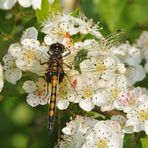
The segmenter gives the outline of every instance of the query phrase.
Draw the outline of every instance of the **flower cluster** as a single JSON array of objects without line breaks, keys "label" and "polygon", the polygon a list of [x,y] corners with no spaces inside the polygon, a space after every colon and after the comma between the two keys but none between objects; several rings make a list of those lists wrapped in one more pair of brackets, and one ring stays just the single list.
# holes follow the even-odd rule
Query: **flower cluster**
[{"label": "flower cluster", "polygon": [[120,125],[117,121],[108,120],[104,121],[99,121],[91,118],[78,116],[75,119],[75,120],[70,121],[64,129],[62,130],[64,134],[62,138],[62,139],[58,145],[61,148],[95,148],[99,147],[102,148],[111,147],[118,148],[122,148],[123,144],[124,133],[123,132]]},{"label": "flower cluster", "polygon": [[100,29],[99,24],[95,24],[92,19],[89,19],[84,16],[84,14],[79,14],[81,15],[77,18],[69,14],[62,14],[60,13],[55,16],[51,17],[45,21],[42,25],[43,26],[42,31],[43,32],[46,34],[48,34],[44,37],[44,41],[46,45],[51,45],[52,43],[59,42],[66,46],[64,47],[74,48],[78,47],[82,44],[79,42],[76,44],[73,39],[72,36],[79,34],[83,35],[90,34],[94,35],[97,38],[101,38],[102,36],[100,32],[99,31]]},{"label": "flower cluster", "polygon": [[[12,8],[16,3],[17,1],[22,7],[27,8],[32,6],[34,10],[35,9],[40,9],[41,8],[41,4],[42,0],[1,0],[0,3],[0,9],[8,10]],[[52,4],[54,0],[49,0],[49,4],[50,2]]]},{"label": "flower cluster", "polygon": [[[61,148],[68,147],[96,148],[97,147],[110,147],[119,148],[123,146],[123,141],[124,133],[130,133],[144,131],[148,134],[147,123],[148,125],[148,92],[146,89],[138,87],[133,87],[134,83],[141,81],[145,78],[148,71],[148,43],[148,33],[144,32],[136,43],[132,45],[128,42],[116,45],[111,43],[115,41],[105,38],[100,32],[99,23],[94,23],[92,19],[88,19],[82,13],[77,17],[75,17],[70,14],[63,14],[59,13],[49,17],[46,21],[42,23],[42,31],[45,35],[43,44],[38,39],[38,31],[33,27],[27,29],[23,34],[20,43],[15,43],[9,46],[8,52],[3,58],[4,67],[0,66],[0,90],[3,86],[3,73],[5,79],[14,85],[22,77],[24,72],[32,73],[35,74],[35,79],[24,82],[23,89],[28,93],[27,98],[27,103],[33,107],[39,105],[44,105],[50,102],[51,84],[48,84],[45,78],[45,74],[49,71],[48,61],[50,57],[50,45],[57,42],[63,44],[65,47],[65,52],[62,54],[63,58],[63,67],[65,75],[62,81],[58,84],[56,106],[61,110],[67,109],[70,103],[77,103],[83,110],[88,112],[92,110],[96,107],[100,108],[102,112],[106,111],[110,111],[114,109],[121,111],[126,116],[114,116],[110,119],[112,120],[100,121],[93,119],[77,116],[75,120],[69,122],[63,130],[65,134],[62,141],[59,144]],[[143,59],[146,61],[144,68],[141,63]],[[87,35],[91,38],[84,39]]]}]

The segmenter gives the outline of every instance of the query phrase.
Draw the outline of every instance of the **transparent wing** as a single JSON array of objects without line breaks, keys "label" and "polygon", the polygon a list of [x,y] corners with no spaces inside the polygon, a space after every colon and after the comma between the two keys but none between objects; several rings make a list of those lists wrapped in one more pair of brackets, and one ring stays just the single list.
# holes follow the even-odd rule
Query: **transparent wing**
[{"label": "transparent wing", "polygon": [[118,31],[104,38],[103,38],[97,42],[95,42],[89,45],[81,47],[83,48],[81,49],[91,50],[89,49],[97,50],[101,50],[104,46],[104,48],[108,48],[108,49],[114,46],[116,46],[120,43],[125,40],[125,31],[123,30],[118,30]]}]

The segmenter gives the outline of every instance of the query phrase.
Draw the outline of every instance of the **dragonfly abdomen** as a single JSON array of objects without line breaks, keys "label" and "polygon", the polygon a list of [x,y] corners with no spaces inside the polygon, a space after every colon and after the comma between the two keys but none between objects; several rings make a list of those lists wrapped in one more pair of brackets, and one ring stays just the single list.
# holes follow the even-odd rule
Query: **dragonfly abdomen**
[{"label": "dragonfly abdomen", "polygon": [[46,74],[46,79],[51,85],[51,94],[50,98],[49,111],[48,126],[49,133],[52,133],[54,125],[54,121],[56,108],[57,90],[57,86],[59,82],[60,83],[63,79],[64,75],[62,62],[62,58],[57,58],[59,59],[54,60],[56,59],[52,60],[54,59],[50,59],[49,63],[48,72]]},{"label": "dragonfly abdomen", "polygon": [[56,105],[57,91],[58,76],[54,75],[53,77],[52,75],[51,82],[51,94],[50,99],[49,110],[48,127],[49,132],[52,133],[53,128],[54,124],[55,113],[56,109],[55,111]]}]

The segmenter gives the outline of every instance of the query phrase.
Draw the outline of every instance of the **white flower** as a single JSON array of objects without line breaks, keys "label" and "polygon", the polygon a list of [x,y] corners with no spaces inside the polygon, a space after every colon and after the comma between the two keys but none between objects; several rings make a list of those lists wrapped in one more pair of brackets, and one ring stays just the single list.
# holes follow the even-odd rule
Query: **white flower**
[{"label": "white flower", "polygon": [[135,88],[132,90],[129,89],[124,92],[121,93],[119,97],[115,102],[115,105],[117,109],[122,110],[127,113],[128,112],[132,111],[136,106],[142,104],[146,102],[148,102],[148,99],[146,95],[144,94],[143,93],[141,88],[140,87],[136,87],[138,88]]},{"label": "white flower", "polygon": [[71,36],[78,33],[79,30],[73,25],[75,25],[74,22],[74,17],[73,17],[68,14],[59,14],[53,17],[48,18],[47,21],[44,22],[42,26],[43,26],[42,31],[43,32],[46,34],[47,34],[44,38],[44,40],[45,44],[50,45],[53,43],[59,42],[63,44],[67,47],[68,45],[66,44],[71,44],[72,41]]},{"label": "white flower", "polygon": [[[70,84],[66,78],[65,77],[62,81],[61,83],[60,81],[59,87],[57,93],[57,104],[56,104],[59,110],[63,110],[68,108],[69,104],[69,101],[71,101],[75,102],[76,98],[76,93],[74,89],[71,84]],[[70,77],[69,78],[70,80]]]},{"label": "white flower", "polygon": [[15,62],[16,59],[11,55],[9,53],[7,54],[3,57],[4,67],[4,73],[5,79],[9,82],[13,84],[17,84],[16,83],[20,78],[21,80],[22,74],[22,73],[21,69],[17,68]]},{"label": "white flower", "polygon": [[72,80],[75,82],[76,82],[76,84],[75,88],[77,92],[77,98],[79,98],[79,105],[83,110],[87,111],[91,111],[94,107],[94,105],[92,101],[93,96],[95,93],[95,89],[96,91],[97,87],[95,83],[96,81],[95,82],[96,78],[94,74],[93,76],[92,74],[88,72],[88,73],[83,74],[79,75]]},{"label": "white flower", "polygon": [[[27,8],[32,6],[34,10],[35,9],[40,9],[41,8],[41,4],[42,0],[1,0],[0,3],[0,8],[6,10],[8,10],[12,8],[16,3],[17,1],[22,7]],[[49,3],[52,4],[54,0],[49,0]]]},{"label": "white flower", "polygon": [[128,64],[132,66],[136,66],[137,65],[141,62],[142,58],[141,53],[139,49],[140,48],[137,48],[129,44],[129,42],[125,42],[127,43],[122,44],[117,47],[115,47],[113,48],[114,54],[116,54],[123,62]]},{"label": "white flower", "polygon": [[82,117],[77,115],[75,119],[70,121],[70,122],[66,124],[66,127],[62,129],[62,130],[64,134],[62,137],[63,140],[60,141],[59,146],[61,148],[81,148],[84,141],[85,136],[93,127],[97,121],[98,120],[92,119],[94,118]]},{"label": "white flower", "polygon": [[98,31],[100,31],[99,22],[98,23],[94,23],[93,19],[88,19],[84,14],[80,14],[79,18],[76,18],[75,20],[77,25],[79,29],[79,32],[82,34],[88,34],[89,33],[95,36],[95,37],[100,39],[101,37],[102,39],[102,34]]},{"label": "white flower", "polygon": [[56,148],[81,148],[82,144],[82,140],[83,140],[80,134],[75,134],[71,135],[70,136],[68,135],[62,135],[61,138],[64,139],[60,141],[55,147]]},{"label": "white flower", "polygon": [[144,58],[147,59],[148,59],[148,31],[143,31],[138,40],[137,41],[137,47],[141,49],[141,52]]},{"label": "white flower", "polygon": [[96,74],[99,78],[106,80],[109,80],[118,75],[125,73],[126,70],[123,63],[122,65],[117,58],[109,56],[98,56],[96,57],[90,57],[90,58],[85,60],[80,63],[80,68],[82,73],[87,71],[91,71],[91,72]]},{"label": "white flower", "polygon": [[29,93],[27,97],[27,103],[33,107],[34,107],[40,104],[43,105],[47,104],[48,100],[49,100],[50,94],[46,94],[48,93],[47,90],[48,89],[49,89],[47,85],[47,82],[42,78],[37,78],[39,79],[35,82],[31,81],[28,81],[24,82],[23,87],[24,90],[28,93]]},{"label": "white flower", "polygon": [[0,65],[0,93],[2,90],[4,85],[3,76],[3,68],[1,64]]},{"label": "white flower", "polygon": [[29,38],[27,39],[32,39],[37,40],[38,32],[35,27],[31,27],[29,28],[24,31],[20,41],[22,42],[24,39]]},{"label": "white flower", "polygon": [[16,1],[17,0],[1,0],[0,3],[0,8],[3,9],[7,9],[5,10],[10,9],[15,5]]},{"label": "white flower", "polygon": [[41,64],[49,59],[48,58],[47,52],[49,49],[47,47],[43,46],[41,46],[38,40],[36,40],[38,32],[37,31],[34,27],[30,27],[32,28],[28,28],[23,34],[21,40],[21,44],[16,43],[11,45],[10,46],[8,50],[8,54],[9,52],[16,60],[15,62],[17,67],[24,71],[28,70],[39,75],[44,75],[46,71],[46,67],[43,67]]},{"label": "white flower", "polygon": [[126,63],[133,66],[136,65],[138,65],[141,61],[142,59],[140,50],[138,48],[131,46],[127,49],[128,51],[127,55],[129,56],[125,59],[125,61]]},{"label": "white flower", "polygon": [[143,66],[140,65],[140,63],[142,59],[142,57],[140,49],[130,45],[129,42],[125,42],[127,43],[122,44],[117,47],[113,47],[113,49],[112,50],[115,55],[117,55],[117,56],[120,60],[120,61],[126,65],[126,74],[125,72],[127,79],[127,81],[128,85],[132,85],[139,81],[142,81],[145,77],[146,76],[145,73]]},{"label": "white flower", "polygon": [[92,118],[86,117],[76,116],[75,120],[70,121],[62,131],[64,132],[64,134],[61,141],[59,143],[59,147],[62,148],[96,148],[98,147],[103,148],[110,147],[119,148],[123,146],[123,139],[124,135],[118,122],[116,121],[106,120],[108,121],[98,121]]},{"label": "white flower", "polygon": [[97,121],[95,119],[86,117],[79,116],[77,115],[75,119],[70,121],[70,122],[66,124],[66,127],[62,129],[63,133],[68,134],[66,135],[70,135],[74,134],[79,131],[80,132],[83,134],[86,134],[88,132],[89,128],[92,128]]},{"label": "white flower", "polygon": [[126,73],[125,73],[127,80],[128,85],[132,85],[136,83],[137,82],[142,81],[146,76],[145,71],[142,65],[134,65],[136,66],[132,66],[126,67]]},{"label": "white flower", "polygon": [[133,129],[132,126],[126,127],[126,122],[127,120],[124,116],[120,115],[113,115],[111,118],[112,121],[115,121],[119,123],[121,128],[124,133],[133,133]]},{"label": "white flower", "polygon": [[133,127],[133,131],[136,132],[145,131],[148,136],[148,104],[147,102],[145,103],[140,105],[136,107],[131,111],[127,113],[127,118],[126,125],[127,127],[131,126]]},{"label": "white flower", "polygon": [[40,69],[42,68],[41,64],[40,60],[41,62],[41,52],[38,51],[41,50],[42,50],[40,44],[37,40],[31,39],[27,39],[29,38],[25,39],[21,42],[21,45],[17,44],[18,43],[13,44],[9,47],[8,51],[15,59],[16,57],[16,66],[24,71],[28,70],[34,72],[36,70],[38,70],[39,73],[39,70],[35,68],[40,68]]},{"label": "white flower", "polygon": [[99,148],[97,147],[103,148],[107,148],[108,146],[108,148],[112,147],[117,148],[122,148],[123,146],[123,139],[124,135],[121,129],[119,124],[117,123],[119,122],[113,121],[108,120],[106,121],[98,121],[95,125],[93,129],[86,137],[85,142],[82,147],[83,148]]},{"label": "white flower", "polygon": [[58,42],[62,43],[63,44],[67,47],[69,47],[73,40],[71,37],[71,36],[76,34],[79,33],[85,34],[89,34],[89,33],[98,37],[98,38],[102,38],[102,36],[100,32],[98,30],[99,28],[97,23],[97,25],[91,20],[93,19],[87,20],[84,17],[84,15],[82,18],[78,18],[74,17],[69,14],[57,14],[55,17],[53,14],[53,16],[47,19],[47,21],[43,22],[42,27],[43,25],[42,32],[43,32],[46,34],[47,34],[44,38],[44,40],[45,44],[50,45],[53,43]]},{"label": "white flower", "polygon": [[[104,94],[104,97],[103,99],[107,101],[104,101],[105,103],[98,106],[101,106],[101,110],[103,111],[107,111],[111,110],[115,108],[115,102],[123,91],[126,90],[127,86],[127,82],[125,76],[123,75],[120,76],[111,78],[113,79],[111,81],[110,79],[107,83],[107,86],[103,95],[102,96],[102,98]],[[95,99],[98,99],[98,103],[100,99],[99,97]],[[96,104],[97,106],[97,103]]]}]

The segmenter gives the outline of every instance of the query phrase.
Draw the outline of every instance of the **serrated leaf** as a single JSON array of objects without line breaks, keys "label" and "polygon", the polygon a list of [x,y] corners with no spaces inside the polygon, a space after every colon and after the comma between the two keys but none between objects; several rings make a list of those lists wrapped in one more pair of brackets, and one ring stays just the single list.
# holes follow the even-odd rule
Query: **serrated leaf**
[{"label": "serrated leaf", "polygon": [[62,12],[62,8],[61,8],[59,0],[55,0],[51,5],[48,0],[42,0],[41,9],[37,9],[36,12],[36,14],[38,22],[42,22],[46,20],[44,19],[48,19],[46,18],[51,15],[53,13]]},{"label": "serrated leaf", "polygon": [[148,148],[148,137],[144,137],[146,138],[141,138],[140,140],[142,144],[142,148]]}]

